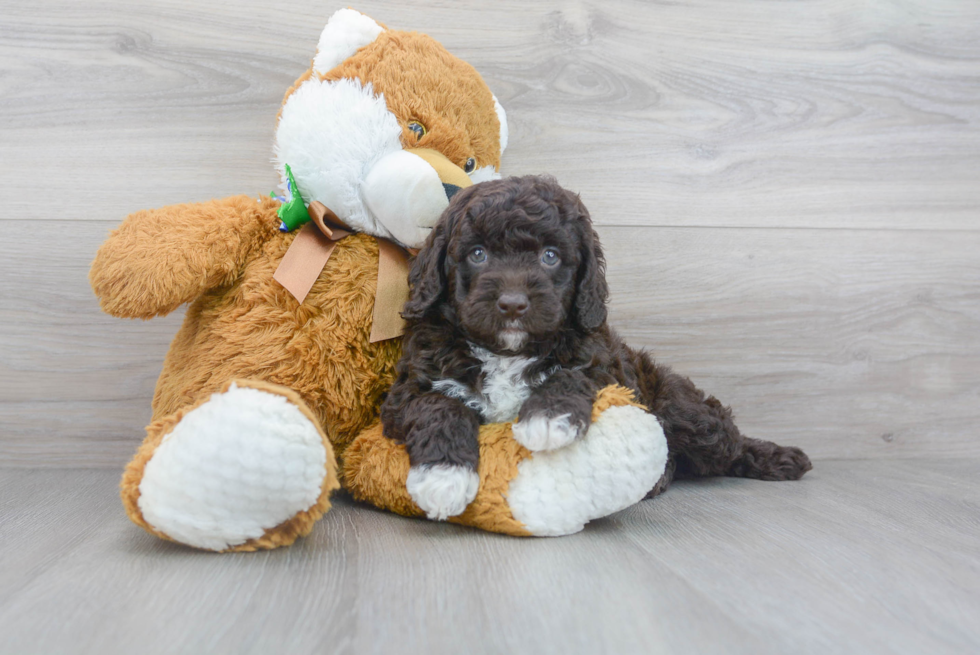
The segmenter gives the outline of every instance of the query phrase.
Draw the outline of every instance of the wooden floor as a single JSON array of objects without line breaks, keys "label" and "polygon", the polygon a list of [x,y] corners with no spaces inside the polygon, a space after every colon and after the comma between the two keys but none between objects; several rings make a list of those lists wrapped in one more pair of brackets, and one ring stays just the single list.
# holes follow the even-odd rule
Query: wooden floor
[{"label": "wooden floor", "polygon": [[515,539],[385,514],[342,498],[310,537],[285,550],[224,556],[200,552],[155,539],[127,521],[116,500],[117,472],[97,470],[9,470],[0,472],[0,652],[5,653],[672,653],[973,653],[980,651],[980,468],[976,461],[930,461],[920,462],[824,461],[803,482],[782,484],[726,479],[679,483],[665,495],[589,526],[579,535],[555,539]]},{"label": "wooden floor", "polygon": [[285,89],[307,68],[325,18],[347,3],[161,0],[39,0],[6,5],[0,13],[0,473],[0,653],[407,652],[980,653],[980,133],[980,3],[966,0],[694,0],[687,2],[567,0],[469,2],[364,0],[354,7],[395,28],[428,32],[478,69],[509,112],[511,136],[503,173],[552,173],[590,206],[608,258],[612,322],[632,344],[646,347],[735,408],[743,432],[805,448],[817,466],[801,483],[779,485],[730,480],[690,483],[563,540],[520,540],[398,518],[341,500],[307,541],[280,552],[216,557],[160,542],[127,523],[114,486],[142,436],[156,377],[183,312],[149,322],[119,321],[101,314],[85,278],[92,257],[109,230],[136,209],[243,193],[264,195],[276,184],[270,158],[275,117]]}]

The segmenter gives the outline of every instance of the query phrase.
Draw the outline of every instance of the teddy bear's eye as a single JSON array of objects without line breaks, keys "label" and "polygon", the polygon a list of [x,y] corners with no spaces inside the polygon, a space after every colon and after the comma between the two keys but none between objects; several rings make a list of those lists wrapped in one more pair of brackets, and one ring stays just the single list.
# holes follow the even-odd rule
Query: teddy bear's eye
[{"label": "teddy bear's eye", "polygon": [[464,172],[470,173],[474,170],[476,166],[476,162],[474,158],[470,158],[466,160],[464,167]]},{"label": "teddy bear's eye", "polygon": [[412,121],[408,123],[408,129],[413,132],[416,136],[417,140],[420,140],[425,135],[427,131],[424,125],[417,121]]}]

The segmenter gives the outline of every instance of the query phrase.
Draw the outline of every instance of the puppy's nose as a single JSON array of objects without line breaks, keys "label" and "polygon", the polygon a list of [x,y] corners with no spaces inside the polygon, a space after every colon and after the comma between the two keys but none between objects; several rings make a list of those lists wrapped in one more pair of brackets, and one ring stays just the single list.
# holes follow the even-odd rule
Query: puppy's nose
[{"label": "puppy's nose", "polygon": [[528,309],[529,305],[529,301],[526,295],[522,293],[510,292],[506,292],[498,298],[497,305],[499,312],[510,318],[517,318],[524,315]]}]

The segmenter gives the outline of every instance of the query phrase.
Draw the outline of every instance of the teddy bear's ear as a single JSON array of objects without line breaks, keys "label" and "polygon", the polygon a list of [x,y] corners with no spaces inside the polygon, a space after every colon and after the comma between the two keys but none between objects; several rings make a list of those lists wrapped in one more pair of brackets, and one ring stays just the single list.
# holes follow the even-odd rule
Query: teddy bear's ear
[{"label": "teddy bear's ear", "polygon": [[506,114],[504,109],[499,102],[495,94],[493,97],[494,106],[500,125],[500,132],[499,137],[501,154],[502,155],[508,144],[508,134],[509,136]]},{"label": "teddy bear's ear", "polygon": [[316,73],[325,74],[351,56],[360,48],[374,41],[384,28],[371,18],[352,9],[346,8],[337,11],[331,16],[321,34],[317,48],[317,53],[313,61],[313,68]]}]

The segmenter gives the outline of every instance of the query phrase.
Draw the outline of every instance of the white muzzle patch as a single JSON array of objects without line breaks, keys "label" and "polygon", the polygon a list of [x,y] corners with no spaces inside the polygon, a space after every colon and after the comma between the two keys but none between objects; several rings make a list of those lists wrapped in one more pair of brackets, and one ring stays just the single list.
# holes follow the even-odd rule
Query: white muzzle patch
[{"label": "white muzzle patch", "polygon": [[423,159],[403,149],[385,156],[369,172],[362,186],[362,195],[367,206],[375,216],[380,217],[385,226],[400,243],[410,247],[420,247],[431,230],[449,203],[444,186],[435,169]]}]

